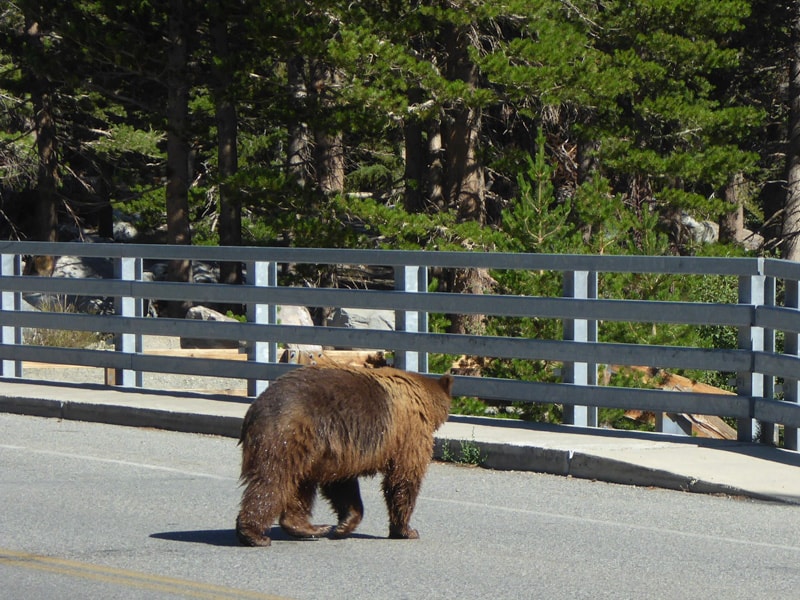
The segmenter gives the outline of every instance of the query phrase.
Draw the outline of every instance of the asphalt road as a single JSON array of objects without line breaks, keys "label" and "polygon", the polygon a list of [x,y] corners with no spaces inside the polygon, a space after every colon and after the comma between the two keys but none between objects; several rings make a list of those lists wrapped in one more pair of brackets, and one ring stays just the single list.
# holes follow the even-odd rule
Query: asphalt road
[{"label": "asphalt road", "polygon": [[[294,541],[275,529],[271,548],[245,548],[236,544],[233,526],[240,494],[237,481],[239,454],[233,439],[0,414],[0,599],[284,598],[459,599],[484,598],[766,598],[795,597],[800,589],[800,507],[616,485],[532,473],[502,472],[440,464],[432,464],[412,523],[421,533],[420,541],[385,540],[388,529],[377,478],[361,484],[367,513],[355,536],[346,540]],[[332,514],[320,502],[314,521],[331,522]]]}]

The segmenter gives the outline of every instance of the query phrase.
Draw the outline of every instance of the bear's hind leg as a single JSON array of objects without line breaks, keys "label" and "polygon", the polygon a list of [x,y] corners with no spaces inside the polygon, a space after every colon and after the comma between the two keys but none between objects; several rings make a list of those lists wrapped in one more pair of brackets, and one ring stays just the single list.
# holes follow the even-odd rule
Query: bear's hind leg
[{"label": "bear's hind leg", "polygon": [[422,476],[416,476],[398,469],[393,465],[386,472],[382,484],[382,488],[388,511],[390,524],[389,539],[419,539],[418,531],[409,527],[410,518],[415,506],[416,500],[421,487]]},{"label": "bear's hind leg", "polygon": [[356,528],[363,518],[364,509],[357,478],[351,478],[322,485],[322,493],[330,502],[338,517],[338,524],[332,531],[333,537],[338,538],[347,537]]},{"label": "bear's hind leg", "polygon": [[251,479],[248,483],[243,495],[239,514],[236,521],[236,534],[241,544],[248,546],[269,546],[272,542],[265,532],[274,522],[281,510],[281,500],[275,497],[272,486],[260,479]]},{"label": "bear's hind leg", "polygon": [[310,519],[316,493],[317,484],[313,481],[304,481],[299,484],[296,492],[281,515],[279,522],[283,530],[293,537],[302,538],[317,538],[327,534],[330,530],[330,526],[312,525]]}]

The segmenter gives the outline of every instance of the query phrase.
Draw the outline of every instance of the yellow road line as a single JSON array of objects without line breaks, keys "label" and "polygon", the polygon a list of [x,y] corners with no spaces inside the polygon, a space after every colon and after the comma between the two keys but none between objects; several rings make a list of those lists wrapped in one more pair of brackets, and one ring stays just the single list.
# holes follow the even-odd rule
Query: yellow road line
[{"label": "yellow road line", "polygon": [[242,599],[265,600],[288,600],[282,597],[186,580],[147,574],[139,572],[58,558],[21,552],[0,548],[0,565],[42,571],[138,589],[168,593],[184,597],[214,600],[238,600]]}]

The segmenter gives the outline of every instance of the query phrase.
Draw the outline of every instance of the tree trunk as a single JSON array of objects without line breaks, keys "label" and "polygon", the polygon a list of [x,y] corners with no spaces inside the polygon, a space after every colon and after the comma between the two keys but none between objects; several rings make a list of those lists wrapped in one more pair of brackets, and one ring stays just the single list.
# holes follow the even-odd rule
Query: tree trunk
[{"label": "tree trunk", "polygon": [[310,152],[309,147],[308,127],[301,116],[305,113],[305,106],[308,94],[303,76],[304,60],[300,55],[290,59],[287,63],[287,73],[289,92],[289,105],[292,110],[293,119],[289,126],[289,136],[287,158],[287,169],[295,184],[301,189],[305,187],[309,177]]},{"label": "tree trunk", "polygon": [[[316,127],[313,134],[314,140],[314,166],[318,188],[324,196],[344,192],[344,156],[343,137],[340,131],[336,131],[329,122]],[[314,68],[314,92],[317,96],[317,106],[325,115],[330,109],[332,104],[326,97],[328,88],[338,85],[338,78],[335,70],[319,62]]]},{"label": "tree trunk", "polygon": [[442,142],[441,127],[440,121],[436,120],[431,125],[429,129],[428,144],[428,152],[429,160],[427,178],[427,192],[431,208],[443,211],[447,209],[447,204],[444,192],[444,150]]},{"label": "tree trunk", "polygon": [[789,137],[786,161],[786,172],[787,186],[784,210],[782,237],[782,254],[784,258],[795,261],[800,260],[800,2],[794,2],[791,26],[792,32],[790,67],[789,98],[790,109],[789,114]]},{"label": "tree trunk", "polygon": [[[481,224],[485,223],[485,193],[482,167],[478,163],[476,156],[478,133],[480,119],[478,109],[463,109],[455,112],[456,119],[449,129],[447,140],[447,170],[448,190],[451,206],[456,206],[459,221],[475,221]],[[485,294],[489,279],[481,269],[466,269],[453,271],[448,278],[451,293]],[[484,330],[484,315],[449,314],[450,322],[449,332],[454,333],[481,334]]]},{"label": "tree trunk", "polygon": [[[242,241],[241,199],[230,181],[238,169],[237,136],[237,113],[235,104],[229,93],[232,84],[228,32],[228,23],[223,9],[211,23],[211,27],[216,57],[214,70],[215,92],[215,105],[218,141],[219,197],[219,237],[221,246],[240,246]],[[224,284],[242,284],[242,262],[221,262],[219,281]]]},{"label": "tree trunk", "polygon": [[[189,148],[187,137],[189,85],[187,75],[187,64],[188,50],[186,21],[187,17],[185,0],[169,0],[168,29],[167,84],[167,177],[166,190],[167,236],[168,243],[178,245],[187,245],[191,243],[188,197],[189,177]],[[191,263],[187,260],[172,260],[168,268],[168,277],[170,281],[189,282],[191,275]],[[183,318],[190,305],[185,302],[167,302],[167,315],[174,318]]]},{"label": "tree trunk", "polygon": [[53,118],[51,92],[41,89],[32,94],[35,113],[35,126],[37,142],[38,162],[37,186],[38,200],[38,239],[44,241],[58,241],[58,221],[57,172],[58,166],[56,146],[55,124]]},{"label": "tree trunk", "polygon": [[731,210],[722,216],[719,223],[719,241],[725,243],[733,243],[740,244],[744,239],[744,213],[742,195],[742,188],[744,184],[744,178],[742,174],[738,173],[732,177],[725,189],[725,199]]},{"label": "tree trunk", "polygon": [[447,128],[446,146],[447,150],[447,192],[451,205],[456,207],[459,221],[476,221],[483,224],[486,220],[485,191],[483,169],[477,159],[478,136],[480,128],[480,110],[473,108],[460,108],[451,113],[452,121]]},{"label": "tree trunk", "polygon": [[[464,99],[447,111],[444,130],[445,152],[445,190],[448,206],[456,209],[459,221],[475,221],[484,225],[486,219],[485,188],[483,167],[478,160],[478,145],[481,122],[481,112],[479,108],[469,105]],[[478,69],[469,57],[470,33],[467,27],[453,26],[445,32],[448,55],[447,73],[450,79],[466,82],[471,90],[478,84]],[[446,274],[445,279],[450,292],[457,293],[485,294],[490,280],[485,272],[479,269],[452,270]],[[450,314],[450,333],[481,334],[484,330],[484,315]]]},{"label": "tree trunk", "polygon": [[[414,213],[422,213],[426,210],[425,193],[426,189],[425,178],[427,148],[423,134],[423,123],[417,116],[408,114],[404,126],[404,146],[405,156],[404,179],[405,186],[404,191],[404,207],[407,212]],[[415,105],[421,100],[421,91],[416,88],[409,91],[409,105]]]},{"label": "tree trunk", "polygon": [[314,153],[318,187],[324,195],[329,195],[344,192],[344,154],[342,137],[341,133],[334,133],[319,130],[314,133],[315,149]]},{"label": "tree trunk", "polygon": [[[31,97],[34,113],[34,128],[36,137],[38,161],[37,180],[37,204],[36,208],[37,222],[35,234],[36,239],[43,241],[58,241],[58,198],[57,193],[58,171],[58,163],[56,141],[56,129],[53,114],[53,100],[51,84],[43,74],[30,72],[28,76],[30,80]],[[45,50],[41,39],[42,33],[41,24],[31,16],[26,17],[26,42],[43,63]]]},{"label": "tree trunk", "polygon": [[[598,148],[599,143],[595,141],[579,140],[577,146],[576,152],[577,174],[577,186],[590,182],[597,168],[596,161],[593,154]],[[584,243],[590,243],[593,235],[593,228],[591,223],[586,223],[581,226],[582,236]]]},{"label": "tree trunk", "polygon": [[593,154],[598,149],[599,143],[595,141],[578,140],[576,156],[577,168],[577,186],[590,181],[597,167],[595,158]]},{"label": "tree trunk", "polygon": [[[479,164],[477,151],[481,121],[481,110],[468,105],[462,100],[448,110],[445,131],[446,159],[446,191],[450,205],[456,208],[459,220],[485,223],[485,189],[483,167]],[[469,56],[468,50],[470,43],[468,30],[464,27],[453,27],[447,32],[448,60],[447,71],[449,78],[467,83],[470,89],[474,89],[478,82],[478,69]]]}]

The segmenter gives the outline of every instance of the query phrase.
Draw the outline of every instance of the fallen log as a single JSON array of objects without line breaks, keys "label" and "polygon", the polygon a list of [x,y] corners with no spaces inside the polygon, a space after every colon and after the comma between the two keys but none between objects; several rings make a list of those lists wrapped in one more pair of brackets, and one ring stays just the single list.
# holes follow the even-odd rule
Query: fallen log
[{"label": "fallen log", "polygon": [[284,363],[304,365],[328,365],[332,364],[348,366],[369,367],[375,368],[388,365],[384,353],[380,351],[355,351],[341,350],[307,351],[288,349],[283,351],[279,362]]},{"label": "fallen log", "polygon": [[[663,370],[640,366],[615,366],[609,365],[607,370],[611,373],[618,372],[633,372],[640,375],[643,383],[665,391],[688,392],[714,394],[734,395],[733,392],[707,384],[695,381],[683,376],[670,373]],[[682,413],[667,413],[674,417],[680,417],[690,424],[692,433],[699,437],[707,438],[737,440],[737,432],[720,417],[709,415]],[[625,416],[636,421],[654,424],[657,416],[651,412],[636,410],[627,410]]]}]

